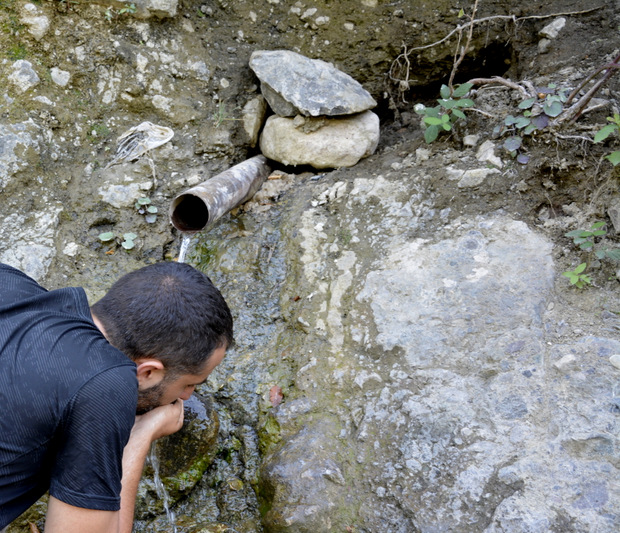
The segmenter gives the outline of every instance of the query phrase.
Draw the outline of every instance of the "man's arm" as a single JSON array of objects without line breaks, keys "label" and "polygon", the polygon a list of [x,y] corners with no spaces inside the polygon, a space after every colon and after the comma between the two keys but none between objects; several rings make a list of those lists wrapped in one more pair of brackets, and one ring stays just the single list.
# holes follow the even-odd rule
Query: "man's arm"
[{"label": "man's arm", "polygon": [[178,399],[175,403],[156,408],[143,415],[137,416],[128,442],[123,453],[123,472],[120,511],[104,511],[85,509],[69,505],[51,496],[49,501],[45,527],[45,533],[131,533],[133,526],[133,519],[137,490],[146,457],[154,440],[178,431],[182,427],[183,419],[183,401]]}]

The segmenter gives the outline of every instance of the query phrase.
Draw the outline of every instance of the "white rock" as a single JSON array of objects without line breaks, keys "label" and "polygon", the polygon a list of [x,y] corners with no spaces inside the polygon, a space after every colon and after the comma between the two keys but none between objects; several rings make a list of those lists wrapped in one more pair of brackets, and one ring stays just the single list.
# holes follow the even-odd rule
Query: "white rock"
[{"label": "white rock", "polygon": [[494,152],[495,146],[493,142],[489,140],[487,140],[480,146],[476,154],[476,157],[479,161],[491,163],[493,165],[499,168],[503,168],[503,162]]},{"label": "white rock", "polygon": [[609,360],[612,365],[617,368],[620,369],[620,354],[615,354],[611,356],[610,356]]},{"label": "white rock", "polygon": [[27,27],[28,31],[37,41],[42,39],[49,29],[50,25],[49,19],[42,11],[42,10],[32,3],[27,3],[22,7],[20,20]]},{"label": "white rock", "polygon": [[8,76],[8,80],[14,85],[19,92],[23,93],[35,86],[40,82],[40,79],[32,67],[32,65],[29,61],[23,60],[16,60],[12,67],[12,73]]},{"label": "white rock", "polygon": [[296,127],[294,119],[272,115],[267,121],[260,139],[260,149],[265,156],[286,165],[310,165],[317,169],[347,167],[353,166],[361,159],[374,153],[379,140],[379,117],[369,110],[360,114],[342,118],[324,118],[325,124],[317,130],[307,133]]},{"label": "white rock", "polygon": [[539,33],[540,35],[549,39],[553,39],[557,38],[558,34],[564,27],[566,23],[566,19],[563,17],[559,17],[543,28]]},{"label": "white rock", "polygon": [[264,98],[259,95],[247,102],[242,111],[242,116],[244,129],[250,140],[250,144],[252,147],[256,146],[260,129],[262,126],[264,121],[267,108],[267,104]]},{"label": "white rock", "polygon": [[68,71],[64,71],[54,66],[51,70],[51,77],[53,82],[62,87],[66,87],[70,81],[71,75]]}]

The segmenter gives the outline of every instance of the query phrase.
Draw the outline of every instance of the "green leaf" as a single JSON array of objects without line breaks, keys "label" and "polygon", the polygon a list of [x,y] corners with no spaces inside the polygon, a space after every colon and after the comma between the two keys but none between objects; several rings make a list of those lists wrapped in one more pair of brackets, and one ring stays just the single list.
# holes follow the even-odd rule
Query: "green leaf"
[{"label": "green leaf", "polygon": [[467,94],[471,89],[474,85],[470,83],[463,83],[465,84],[461,84],[454,89],[452,96],[455,98],[461,98]]},{"label": "green leaf", "polygon": [[124,249],[129,250],[134,248],[135,246],[133,240],[126,240],[121,243],[121,245]]},{"label": "green leaf", "polygon": [[573,230],[565,234],[565,236],[570,237],[575,237],[582,236],[582,234],[584,230],[579,229],[577,230]]},{"label": "green leaf", "polygon": [[595,252],[595,256],[599,259],[603,259],[606,255],[606,250],[596,250]]},{"label": "green leaf", "polygon": [[149,214],[145,216],[145,221],[152,224],[152,223],[156,222],[157,216],[158,215],[153,214]]},{"label": "green leaf", "polygon": [[442,119],[435,117],[426,117],[422,120],[430,126],[437,126],[442,125]]},{"label": "green leaf", "polygon": [[514,136],[505,140],[504,144],[503,145],[504,147],[507,151],[511,152],[515,151],[519,149],[522,143],[522,138],[518,136]]},{"label": "green leaf", "polygon": [[476,103],[472,100],[467,98],[463,98],[455,101],[455,106],[458,107],[465,107],[465,108],[469,107],[473,107]]},{"label": "green leaf", "polygon": [[142,206],[145,205],[147,205],[151,203],[151,200],[147,197],[142,197],[137,200],[137,203]]},{"label": "green leaf", "polygon": [[113,240],[114,238],[114,233],[112,232],[107,232],[99,234],[98,238],[103,242],[107,242]]},{"label": "green leaf", "polygon": [[606,223],[603,221],[596,221],[591,227],[592,231],[593,230],[603,227]]},{"label": "green leaf", "polygon": [[561,274],[570,279],[570,283],[574,285],[579,279],[580,278],[571,271],[566,271]]},{"label": "green leaf", "polygon": [[451,94],[450,89],[447,85],[443,84],[442,83],[440,90],[440,95],[442,99],[446,100],[450,99],[452,95]]},{"label": "green leaf", "polygon": [[589,249],[593,247],[593,243],[591,241],[587,241],[580,244],[580,249],[585,249],[583,250]]},{"label": "green leaf", "polygon": [[430,144],[431,143],[437,138],[439,131],[439,129],[437,125],[431,125],[425,130],[424,137],[426,142]]},{"label": "green leaf", "polygon": [[574,269],[574,273],[579,274],[580,274],[586,269],[587,263],[584,263],[586,262],[580,264]]},{"label": "green leaf", "polygon": [[602,236],[607,234],[606,230],[597,230],[592,232],[593,236]]},{"label": "green leaf", "polygon": [[546,102],[543,106],[543,110],[545,114],[551,117],[557,117],[562,113],[563,109],[562,103],[558,101],[552,101],[550,102]]},{"label": "green leaf", "polygon": [[606,255],[608,258],[616,261],[620,261],[620,248],[616,248],[616,249],[607,250],[605,251]]},{"label": "green leaf", "polygon": [[536,126],[532,124],[530,124],[523,130],[523,134],[525,135],[529,135],[533,133],[533,132],[537,130]]},{"label": "green leaf", "polygon": [[517,121],[517,120],[514,116],[510,115],[509,115],[505,118],[504,123],[507,127],[508,126],[514,125]]},{"label": "green leaf", "polygon": [[138,236],[134,233],[125,233],[123,236],[125,240],[130,240],[132,241],[136,239],[137,237]]},{"label": "green leaf", "polygon": [[466,115],[460,110],[456,108],[455,107],[452,111],[452,114],[459,118],[464,119],[466,119]]},{"label": "green leaf", "polygon": [[457,101],[455,100],[449,99],[446,99],[442,100],[437,100],[440,105],[441,106],[446,109],[451,109],[457,105]]},{"label": "green leaf", "polygon": [[154,206],[148,206],[147,211],[147,212],[152,213],[158,213],[158,208]]},{"label": "green leaf", "polygon": [[449,131],[452,129],[452,126],[450,122],[446,122],[448,123],[443,123],[442,126],[444,130]]},{"label": "green leaf", "polygon": [[534,98],[530,98],[521,102],[518,106],[519,109],[530,109],[536,101],[538,99]]},{"label": "green leaf", "polygon": [[515,124],[516,128],[521,129],[531,124],[531,120],[525,117],[518,117],[516,122]]},{"label": "green leaf", "polygon": [[615,124],[608,124],[596,133],[594,140],[595,143],[601,142],[606,139],[609,135],[616,131],[617,127]]},{"label": "green leaf", "polygon": [[465,13],[463,8],[461,8],[458,14],[458,18],[462,18],[463,17]]},{"label": "green leaf", "polygon": [[435,117],[439,117],[440,113],[442,110],[440,106],[434,106],[436,107],[429,108],[425,108],[424,114],[427,116]]},{"label": "green leaf", "polygon": [[620,164],[620,151],[615,151],[604,158],[608,159],[614,166]]}]

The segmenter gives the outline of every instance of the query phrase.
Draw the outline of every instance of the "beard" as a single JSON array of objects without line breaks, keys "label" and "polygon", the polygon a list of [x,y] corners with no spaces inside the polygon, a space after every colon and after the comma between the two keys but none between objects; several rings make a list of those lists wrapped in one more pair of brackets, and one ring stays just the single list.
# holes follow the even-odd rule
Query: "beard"
[{"label": "beard", "polygon": [[136,411],[137,416],[143,414],[161,405],[159,404],[164,392],[164,383],[161,382],[147,389],[141,390],[138,391],[138,399]]}]

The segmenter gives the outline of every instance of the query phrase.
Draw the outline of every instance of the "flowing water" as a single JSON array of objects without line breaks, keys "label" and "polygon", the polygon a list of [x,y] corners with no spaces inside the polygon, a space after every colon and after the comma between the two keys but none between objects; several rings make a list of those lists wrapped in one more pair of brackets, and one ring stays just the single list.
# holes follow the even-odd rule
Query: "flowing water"
[{"label": "flowing water", "polygon": [[[150,451],[148,459],[153,469],[153,478],[156,492],[158,497],[162,500],[164,509],[169,523],[172,529],[173,533],[177,533],[176,519],[175,514],[170,508],[169,496],[161,479],[159,471],[159,462],[156,451],[155,442],[153,442]],[[183,236],[182,242],[180,248],[177,262],[184,263],[190,241],[190,236]]]},{"label": "flowing water", "polygon": [[189,247],[190,241],[190,237],[188,236],[183,236],[183,237],[179,253],[178,260],[176,260],[180,263],[184,263],[186,255]]},{"label": "flowing water", "polygon": [[155,488],[157,495],[162,501],[165,512],[173,533],[177,533],[176,518],[174,511],[170,510],[169,496],[161,479],[159,471],[159,462],[156,451],[155,442],[153,442],[150,451],[148,459],[153,470],[153,477]]}]

